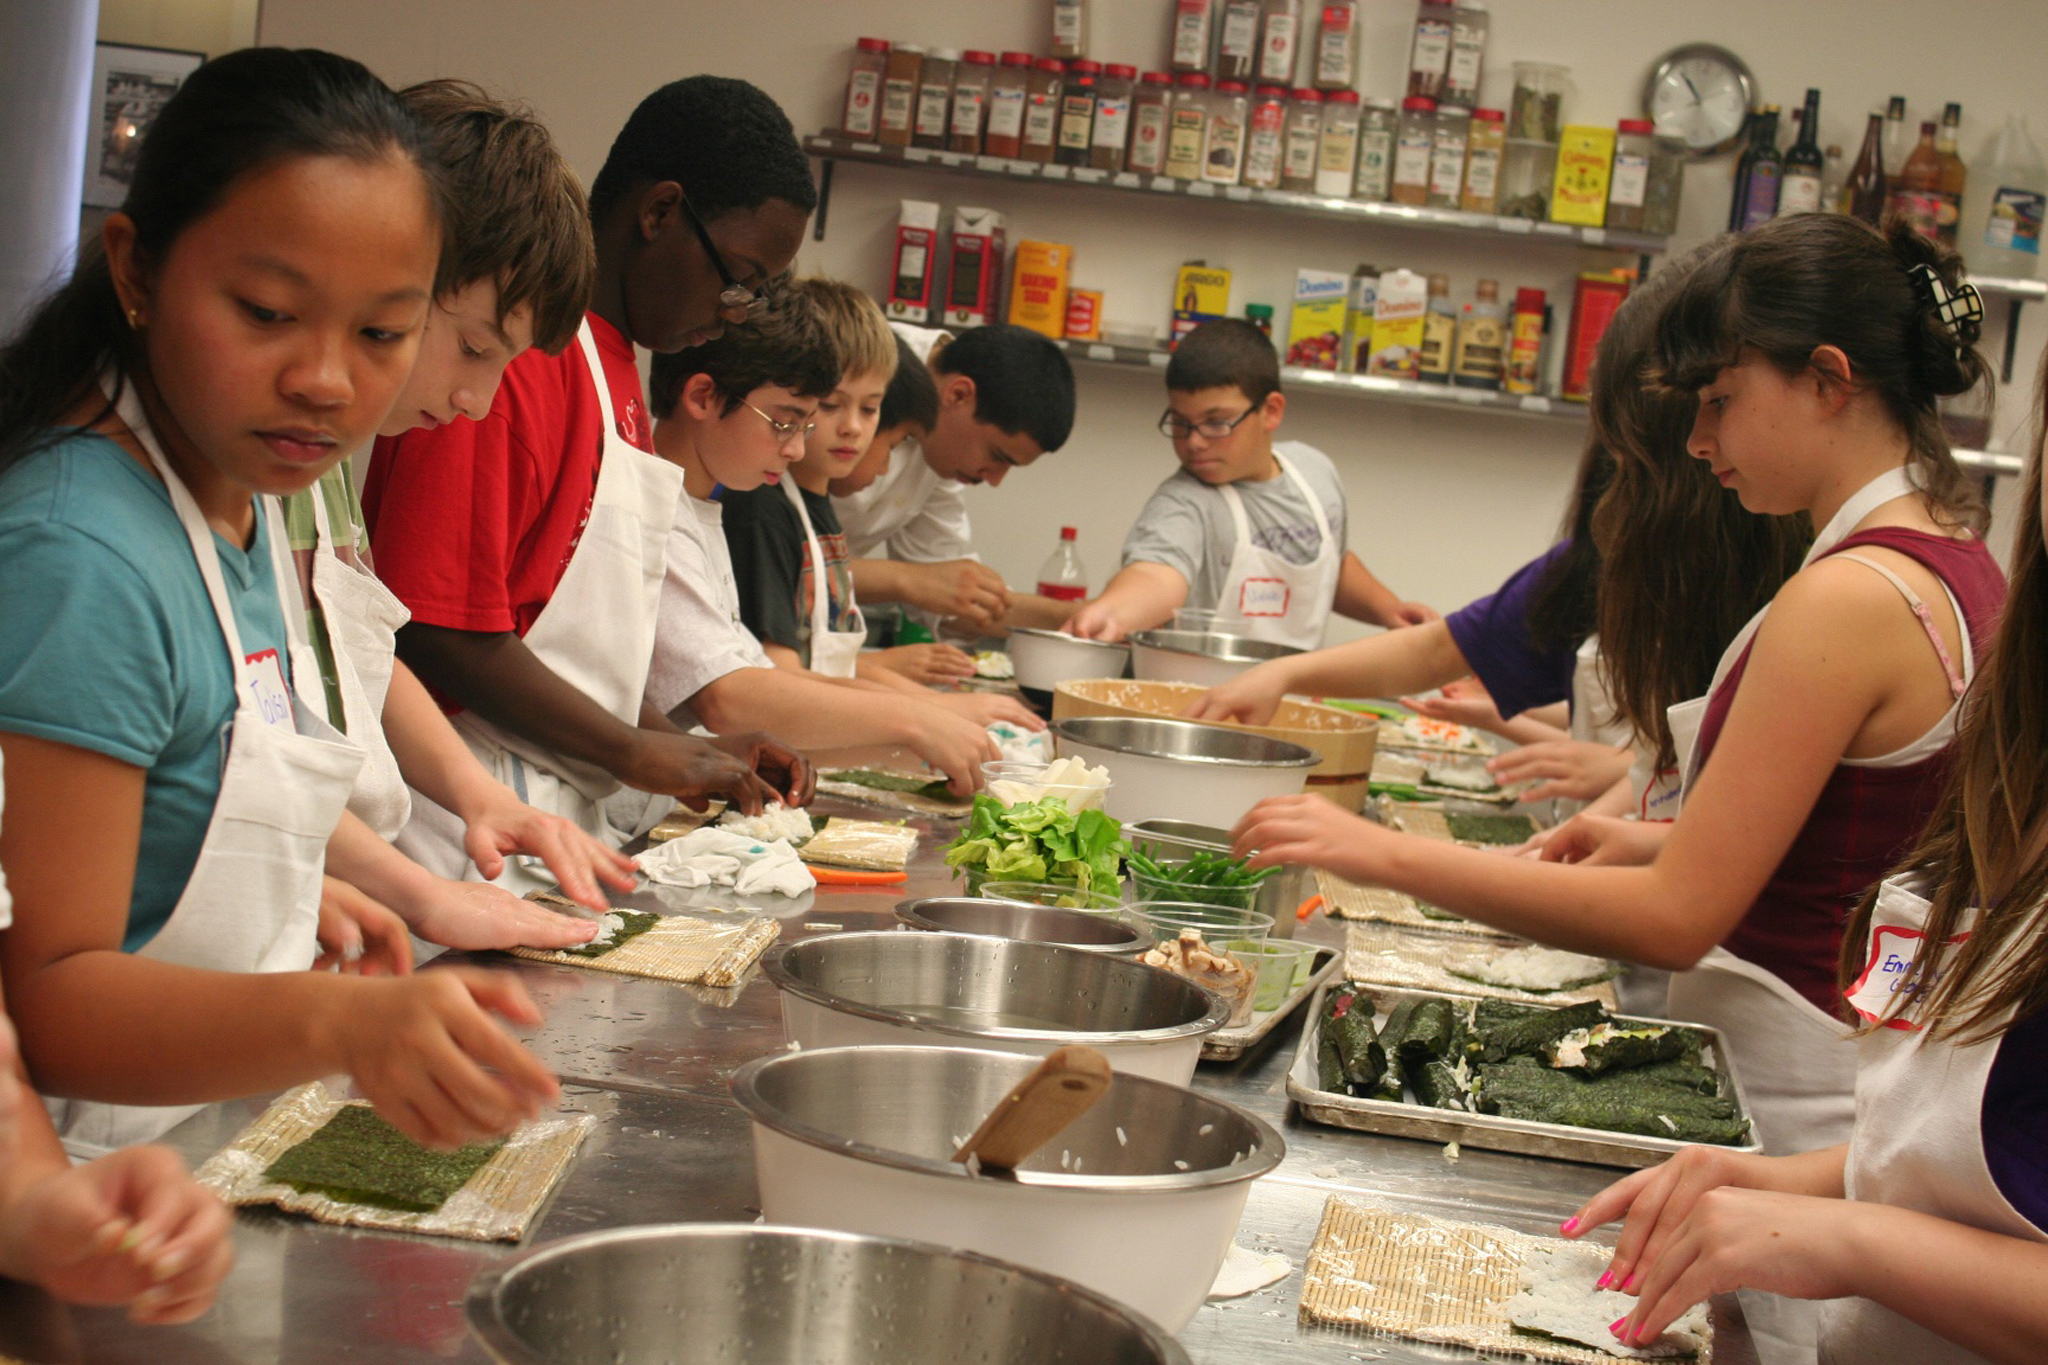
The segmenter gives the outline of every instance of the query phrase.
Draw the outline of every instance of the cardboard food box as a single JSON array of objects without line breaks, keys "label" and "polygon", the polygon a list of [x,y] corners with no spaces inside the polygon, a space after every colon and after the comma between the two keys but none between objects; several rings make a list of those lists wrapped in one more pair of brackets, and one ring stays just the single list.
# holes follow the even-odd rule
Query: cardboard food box
[{"label": "cardboard food box", "polygon": [[1333,372],[1338,370],[1350,277],[1340,272],[1302,268],[1297,271],[1284,363],[1288,365]]},{"label": "cardboard food box", "polygon": [[1025,240],[1018,243],[1015,254],[1015,268],[1007,319],[1009,323],[1028,328],[1056,341],[1064,337],[1073,254],[1071,246],[1039,241]]},{"label": "cardboard food box", "polygon": [[1572,124],[1562,130],[1552,196],[1551,217],[1554,222],[1596,227],[1604,225],[1616,137],[1616,129]]},{"label": "cardboard food box", "polygon": [[928,201],[902,200],[894,246],[890,284],[884,310],[889,319],[924,325],[933,318],[933,275],[938,246],[939,205]]},{"label": "cardboard food box", "polygon": [[1181,338],[1205,322],[1228,316],[1231,272],[1226,269],[1208,267],[1204,261],[1192,261],[1183,265],[1177,273],[1169,345],[1176,345]]},{"label": "cardboard food box", "polygon": [[963,206],[954,209],[950,235],[951,256],[947,274],[948,283],[944,305],[944,326],[955,330],[1001,322],[1001,287],[1005,248],[1003,216],[991,209]]},{"label": "cardboard food box", "polygon": [[[1315,751],[1323,760],[1307,776],[1308,789],[1351,811],[1363,811],[1378,738],[1378,718],[1292,698],[1283,700],[1270,725],[1256,726],[1219,722],[1203,722],[1297,744]],[[1087,716],[1178,718],[1205,688],[1189,683],[1108,679],[1062,681],[1054,689],[1053,720]]]}]

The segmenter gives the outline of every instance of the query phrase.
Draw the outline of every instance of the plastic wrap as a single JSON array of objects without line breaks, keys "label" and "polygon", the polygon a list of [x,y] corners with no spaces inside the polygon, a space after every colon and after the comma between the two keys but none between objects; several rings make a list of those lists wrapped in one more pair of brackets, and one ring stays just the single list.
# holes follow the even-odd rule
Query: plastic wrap
[{"label": "plastic wrap", "polygon": [[919,833],[900,823],[887,823],[833,817],[802,849],[803,860],[810,863],[872,871],[904,871],[916,848]]}]

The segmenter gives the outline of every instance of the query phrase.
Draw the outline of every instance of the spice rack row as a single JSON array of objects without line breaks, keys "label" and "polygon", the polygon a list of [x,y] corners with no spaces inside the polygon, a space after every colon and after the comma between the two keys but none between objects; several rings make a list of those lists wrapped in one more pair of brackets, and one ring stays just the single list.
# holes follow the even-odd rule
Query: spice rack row
[{"label": "spice rack row", "polygon": [[[1385,400],[1422,406],[1583,423],[1586,419],[1586,405],[1542,395],[1519,396],[1496,391],[1285,366],[1280,373],[1290,392],[1312,391],[1342,397]],[[1120,346],[1106,343],[1069,340],[1059,343],[1072,359],[1102,365],[1165,370],[1171,353],[1161,349]]]},{"label": "spice rack row", "polygon": [[1032,162],[916,147],[897,147],[822,134],[806,139],[806,151],[823,161],[814,227],[814,239],[824,240],[835,162],[844,161],[989,179],[1063,185],[1077,189],[1140,194],[1162,199],[1226,203],[1295,215],[1441,232],[1445,231],[1646,255],[1664,252],[1667,239],[1661,236],[1404,205],[1325,197],[1306,193],[1184,180],[1173,177]]}]

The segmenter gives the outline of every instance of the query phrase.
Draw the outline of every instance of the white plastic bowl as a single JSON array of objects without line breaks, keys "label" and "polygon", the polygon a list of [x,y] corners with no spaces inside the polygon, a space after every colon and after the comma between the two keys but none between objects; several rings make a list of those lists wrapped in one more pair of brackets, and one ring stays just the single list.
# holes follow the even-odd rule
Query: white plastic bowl
[{"label": "white plastic bowl", "polygon": [[1175,629],[1140,632],[1130,637],[1135,679],[1186,683],[1208,688],[1218,687],[1263,662],[1304,652],[1291,646],[1230,634]]},{"label": "white plastic bowl", "polygon": [[1239,730],[1176,719],[1150,718],[1082,717],[1059,721],[1052,726],[1056,754],[1079,756],[1092,765],[1109,768],[1113,782],[1105,803],[1105,811],[1123,821],[1163,819],[1228,829],[1260,800],[1304,791],[1308,772],[1322,760],[1309,748]]},{"label": "white plastic bowl", "polygon": [[1130,646],[1082,639],[1062,632],[1020,627],[1010,632],[1008,647],[1015,669],[1015,679],[1019,687],[1049,694],[1059,682],[1075,680],[1122,677],[1130,658]]},{"label": "white plastic bowl", "polygon": [[766,1220],[918,1240],[980,1253],[1062,1277],[1117,1300],[1177,1333],[1199,1309],[1230,1246],[1253,1180],[1273,1170],[1284,1154],[1284,1142],[1271,1126],[1239,1108],[1177,1086],[1119,1074],[1097,1104],[1014,1173],[1014,1179],[974,1175],[949,1160],[961,1141],[1036,1062],[1029,1058],[977,1050],[879,1047],[781,1054],[748,1063],[732,1080],[733,1095],[752,1118],[757,1179]]}]

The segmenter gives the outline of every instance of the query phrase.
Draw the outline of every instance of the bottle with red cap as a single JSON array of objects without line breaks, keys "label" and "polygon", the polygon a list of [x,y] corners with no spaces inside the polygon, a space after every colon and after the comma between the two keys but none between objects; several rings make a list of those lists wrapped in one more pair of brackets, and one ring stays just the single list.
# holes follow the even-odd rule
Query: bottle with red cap
[{"label": "bottle with red cap", "polygon": [[1088,165],[1102,69],[1101,64],[1085,57],[1067,62],[1054,160],[1059,164],[1076,167]]},{"label": "bottle with red cap", "polygon": [[1057,548],[1040,569],[1036,590],[1039,595],[1059,601],[1082,601],[1088,597],[1088,577],[1077,550],[1077,528],[1062,527]]},{"label": "bottle with red cap", "polygon": [[1126,148],[1129,143],[1134,82],[1137,77],[1136,68],[1130,65],[1111,63],[1106,65],[1097,85],[1095,113],[1087,165],[1095,169],[1110,172],[1118,172],[1124,169]]},{"label": "bottle with red cap", "polygon": [[969,49],[963,53],[961,63],[956,73],[951,109],[948,146],[951,151],[977,154],[981,152],[989,95],[996,59],[995,53]]},{"label": "bottle with red cap", "polygon": [[1287,109],[1287,91],[1280,87],[1263,84],[1257,88],[1250,105],[1248,131],[1242,177],[1243,184],[1257,188],[1270,189],[1278,187],[1281,181]]},{"label": "bottle with red cap", "polygon": [[851,66],[841,125],[842,130],[847,137],[873,138],[877,130],[876,121],[882,83],[890,49],[887,39],[861,38],[857,43]]},{"label": "bottle with red cap", "polygon": [[1143,73],[1132,97],[1129,140],[1125,161],[1129,170],[1136,173],[1155,175],[1164,171],[1168,141],[1168,116],[1172,98],[1169,73],[1149,70]]},{"label": "bottle with red cap", "polygon": [[1002,53],[1000,66],[992,77],[989,93],[984,151],[989,156],[1010,159],[1019,158],[1022,148],[1022,134],[1028,96],[1029,74],[1033,59],[1030,53],[1011,51]]},{"label": "bottle with red cap", "polygon": [[1526,287],[1518,289],[1509,324],[1508,350],[1501,386],[1507,393],[1526,396],[1536,394],[1540,386],[1542,350],[1547,317],[1546,298],[1544,290]]},{"label": "bottle with red cap", "polygon": [[1223,81],[1217,84],[1210,101],[1208,127],[1201,178],[1211,184],[1236,185],[1241,178],[1247,129],[1249,93],[1243,82]]},{"label": "bottle with red cap", "polygon": [[1057,59],[1043,58],[1034,61],[1027,88],[1020,159],[1028,162],[1049,163],[1053,161],[1060,121],[1062,96],[1065,79],[1065,64]]}]

